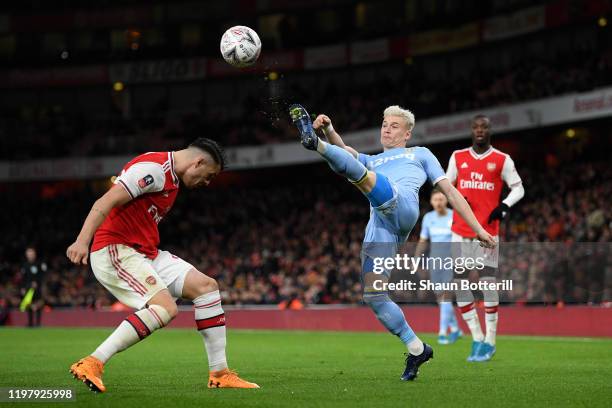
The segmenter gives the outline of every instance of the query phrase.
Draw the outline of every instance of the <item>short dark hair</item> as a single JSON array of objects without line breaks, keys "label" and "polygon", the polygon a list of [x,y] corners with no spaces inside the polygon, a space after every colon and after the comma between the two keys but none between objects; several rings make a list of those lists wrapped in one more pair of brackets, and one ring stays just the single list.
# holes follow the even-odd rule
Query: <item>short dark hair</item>
[{"label": "short dark hair", "polygon": [[188,147],[194,147],[199,149],[210,154],[214,161],[220,166],[220,170],[224,170],[226,166],[227,161],[225,153],[222,147],[215,141],[204,137],[200,137],[191,142]]},{"label": "short dark hair", "polygon": [[438,187],[434,187],[431,192],[430,197],[434,195],[435,194],[439,193],[445,195]]},{"label": "short dark hair", "polygon": [[473,117],[471,122],[473,123],[477,120],[480,119],[484,119],[488,121],[490,124],[490,119],[487,115],[483,114],[478,114],[474,116]]}]

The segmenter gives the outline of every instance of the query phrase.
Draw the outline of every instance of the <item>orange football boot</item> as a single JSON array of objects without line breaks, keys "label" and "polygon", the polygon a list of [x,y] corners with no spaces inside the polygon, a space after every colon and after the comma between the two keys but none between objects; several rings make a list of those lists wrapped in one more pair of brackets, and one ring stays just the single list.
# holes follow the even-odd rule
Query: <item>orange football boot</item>
[{"label": "orange football boot", "polygon": [[225,368],[226,369],[215,371],[210,371],[209,377],[208,388],[261,388],[257,384],[243,380],[238,375],[235,371]]},{"label": "orange football boot", "polygon": [[92,356],[88,356],[75,363],[70,367],[70,371],[76,379],[80,380],[88,386],[93,392],[105,392],[106,388],[103,383],[102,379],[102,375],[104,371],[104,364],[96,358]]}]

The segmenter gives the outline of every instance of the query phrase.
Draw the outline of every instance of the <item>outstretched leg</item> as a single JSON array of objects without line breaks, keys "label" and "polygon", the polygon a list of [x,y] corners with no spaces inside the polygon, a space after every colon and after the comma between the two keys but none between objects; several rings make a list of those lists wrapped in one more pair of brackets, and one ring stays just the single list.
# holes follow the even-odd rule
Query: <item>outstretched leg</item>
[{"label": "outstretched leg", "polygon": [[128,316],[102,344],[90,355],[80,360],[71,366],[70,371],[75,377],[88,385],[94,391],[103,393],[106,389],[102,381],[104,365],[111,357],[143,340],[156,330],[165,326],[177,315],[177,307],[168,290],[164,289],[153,296],[149,301],[146,307]]},{"label": "outstretched leg", "polygon": [[153,332],[167,325],[177,315],[177,306],[167,287],[151,264],[146,260],[145,256],[126,246],[120,245],[111,245],[90,254],[92,269],[98,281],[106,287],[116,298],[124,304],[139,310],[129,315],[101,345],[90,355],[80,360],[70,367],[70,371],[75,377],[89,386],[93,391],[104,392],[106,388],[102,381],[102,375],[105,363],[114,355],[130,347],[149,336]]},{"label": "outstretched leg", "polygon": [[302,145],[308,149],[316,151],[326,160],[333,171],[342,176],[352,183],[361,191],[366,195],[372,191],[376,184],[376,173],[370,171],[354,156],[346,150],[340,147],[325,142],[318,138],[312,126],[311,120],[306,110],[301,105],[292,105],[289,110],[294,124],[298,129],[300,136]]}]

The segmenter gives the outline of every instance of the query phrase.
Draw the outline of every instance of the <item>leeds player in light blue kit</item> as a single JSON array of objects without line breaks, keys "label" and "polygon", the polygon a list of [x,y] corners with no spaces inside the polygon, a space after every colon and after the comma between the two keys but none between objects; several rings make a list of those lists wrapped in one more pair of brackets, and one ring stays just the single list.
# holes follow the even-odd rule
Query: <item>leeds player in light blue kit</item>
[{"label": "leeds player in light blue kit", "polygon": [[[390,299],[387,292],[374,289],[373,281],[382,277],[374,274],[374,258],[382,255],[390,257],[396,256],[388,248],[396,248],[407,239],[419,215],[419,204],[418,195],[420,187],[428,180],[435,185],[447,196],[450,203],[472,228],[483,245],[494,247],[495,241],[478,222],[466,201],[450,183],[435,156],[425,147],[405,148],[415,123],[413,113],[398,106],[385,108],[381,132],[381,142],[384,152],[376,155],[359,154],[356,150],[346,145],[333,127],[330,118],[320,114],[313,123],[305,109],[299,105],[293,105],[288,109],[293,122],[299,130],[302,145],[306,148],[317,152],[326,160],[333,171],[346,178],[367,197],[371,206],[370,219],[366,229],[362,253],[362,270],[364,289],[364,301],[374,312],[379,321],[393,334],[399,337],[409,351],[402,380],[413,380],[417,376],[419,367],[434,356],[432,348],[421,341],[409,326],[400,307]],[[329,142],[319,139],[315,132],[316,128],[323,130]],[[384,254],[378,251],[384,247]]]},{"label": "leeds player in light blue kit", "polygon": [[[421,256],[425,251],[428,242],[430,242],[428,258],[444,260],[451,257],[451,228],[453,217],[453,211],[447,208],[447,199],[441,191],[434,189],[429,200],[433,210],[425,214],[422,219],[420,237],[415,253],[415,257]],[[437,291],[436,295],[440,311],[438,344],[450,344],[456,342],[462,334],[459,328],[452,304],[452,291]],[[453,281],[453,268],[430,268],[430,278],[432,283],[449,283]],[[443,262],[436,264],[442,266]]]}]

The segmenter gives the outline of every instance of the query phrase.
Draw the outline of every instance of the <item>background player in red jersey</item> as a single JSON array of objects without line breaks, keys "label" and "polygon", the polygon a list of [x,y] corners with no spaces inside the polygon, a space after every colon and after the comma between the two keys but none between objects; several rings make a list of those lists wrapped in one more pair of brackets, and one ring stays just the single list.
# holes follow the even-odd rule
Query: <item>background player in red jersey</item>
[{"label": "background player in red jersey", "polygon": [[[469,203],[479,223],[499,242],[499,222],[507,215],[509,208],[524,196],[524,188],[510,156],[492,147],[490,142],[491,132],[490,119],[484,115],[476,115],[471,122],[472,147],[453,152],[449,161],[447,176]],[[483,293],[485,304],[486,337],[482,331],[478,316],[475,309],[473,292],[469,291],[457,291],[457,302],[463,317],[470,329],[473,337],[472,349],[467,361],[489,361],[496,352],[496,336],[498,317],[499,293],[493,290],[485,290]],[[475,258],[480,256],[484,258],[485,268],[482,270],[480,280],[495,281],[495,271],[498,266],[499,245],[493,249],[482,248],[476,242],[474,234],[465,221],[455,211],[451,228],[453,245],[460,246],[461,256]],[[500,204],[500,200],[504,181],[511,191]]]},{"label": "background player in red jersey", "polygon": [[189,263],[165,251],[158,249],[159,235],[157,225],[170,210],[175,200],[181,183],[188,188],[205,187],[225,167],[224,153],[215,141],[199,137],[185,149],[174,152],[156,152],[140,155],[125,165],[114,186],[94,203],[75,242],[67,250],[67,256],[75,264],[87,264],[90,243],[93,237],[90,256],[92,269],[98,281],[122,303],[139,310],[127,317],[109,337],[91,354],[71,366],[71,373],[95,391],[105,392],[102,376],[104,365],[113,355],[128,348],[169,323],[177,314],[176,298],[184,298],[193,301],[197,328],[203,337],[209,361],[209,388],[259,388],[257,384],[241,380],[234,371],[228,369],[225,352],[226,340],[225,318],[216,281],[200,272]]}]

